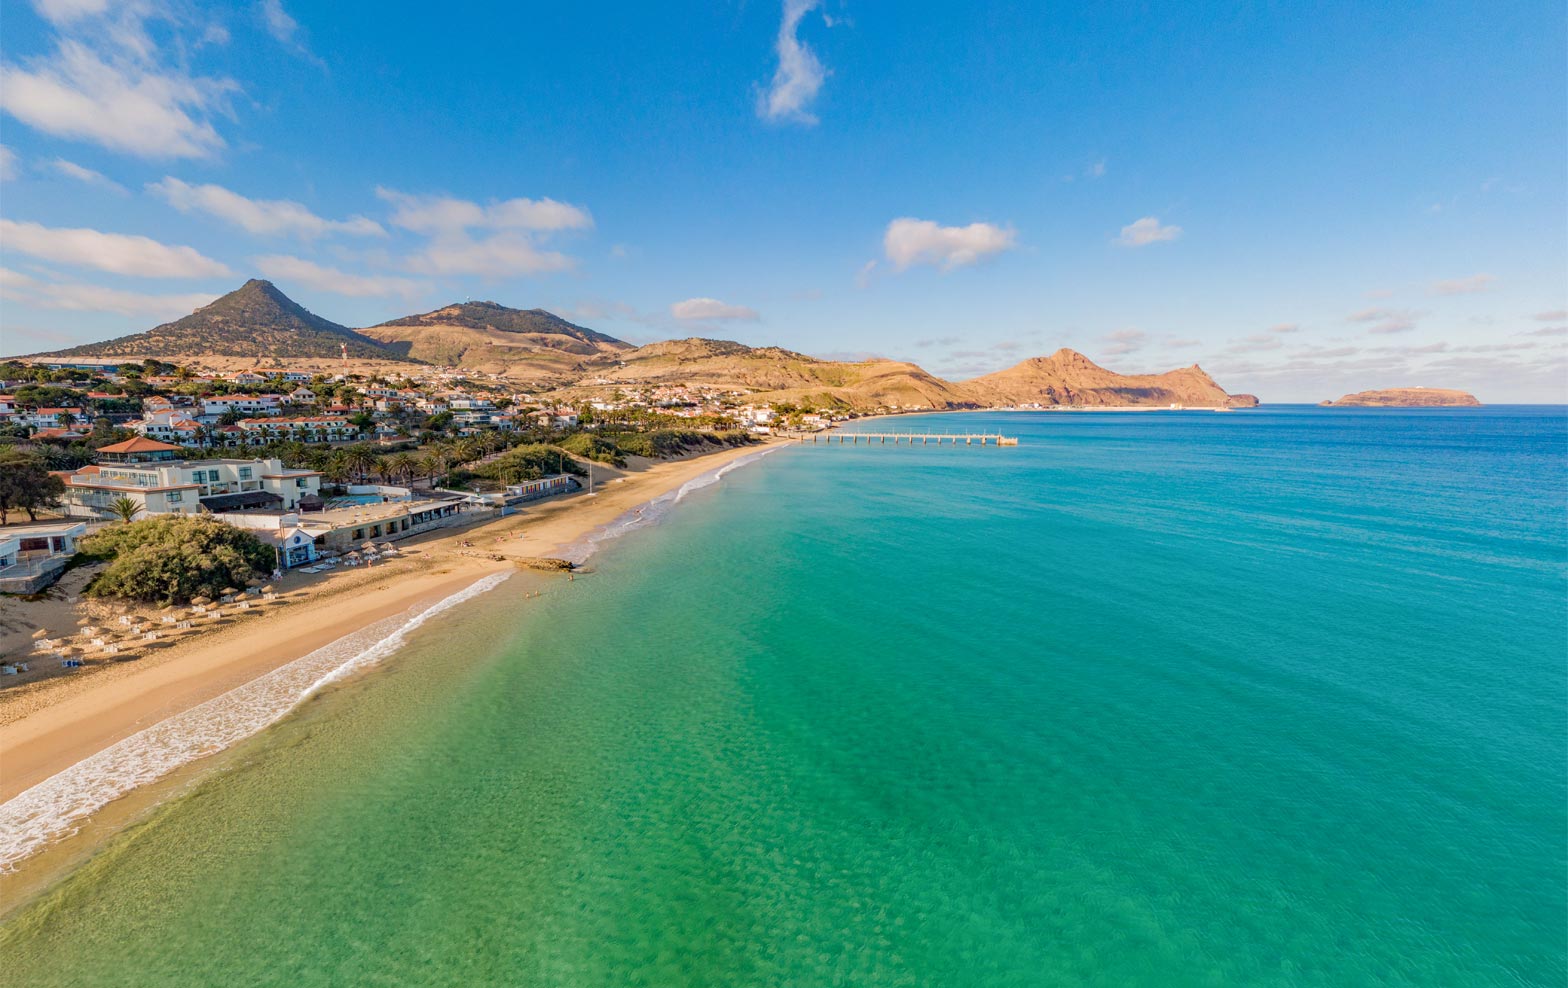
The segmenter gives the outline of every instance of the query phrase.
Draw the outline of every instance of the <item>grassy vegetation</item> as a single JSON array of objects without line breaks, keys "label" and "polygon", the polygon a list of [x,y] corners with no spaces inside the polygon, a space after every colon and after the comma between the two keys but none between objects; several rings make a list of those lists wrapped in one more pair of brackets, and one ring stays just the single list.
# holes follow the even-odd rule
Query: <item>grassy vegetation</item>
[{"label": "grassy vegetation", "polygon": [[229,588],[243,589],[249,580],[265,576],[275,564],[275,551],[250,533],[208,516],[163,516],[111,526],[81,540],[79,550],[89,558],[109,561],[107,568],[85,589],[88,595],[126,598],[161,604],[184,604],[199,596],[216,598]]}]

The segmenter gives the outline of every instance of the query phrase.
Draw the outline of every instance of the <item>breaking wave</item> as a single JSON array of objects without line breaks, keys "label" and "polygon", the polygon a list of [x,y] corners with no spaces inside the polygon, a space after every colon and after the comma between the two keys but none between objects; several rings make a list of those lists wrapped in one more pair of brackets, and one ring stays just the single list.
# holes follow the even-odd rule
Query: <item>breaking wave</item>
[{"label": "breaking wave", "polygon": [[494,588],[510,575],[501,573],[487,576],[410,617],[402,614],[376,622],[234,689],[128,737],[0,804],[0,870],[7,870],[48,843],[74,833],[84,819],[113,800],[192,761],[220,751],[266,728],[323,687],[379,662],[401,647],[408,634],[436,615]]},{"label": "breaking wave", "polygon": [[601,545],[636,529],[656,523],[672,507],[691,493],[719,482],[726,474],[743,465],[753,462],[785,446],[771,446],[733,460],[689,480],[676,490],[664,493],[626,512],[567,546],[557,555],[579,566],[595,553]]}]

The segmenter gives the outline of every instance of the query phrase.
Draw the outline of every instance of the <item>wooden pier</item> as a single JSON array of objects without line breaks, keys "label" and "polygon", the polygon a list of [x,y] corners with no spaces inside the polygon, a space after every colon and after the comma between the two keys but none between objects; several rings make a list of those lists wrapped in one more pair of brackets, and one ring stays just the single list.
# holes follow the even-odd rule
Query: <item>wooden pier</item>
[{"label": "wooden pier", "polygon": [[1018,446],[1018,438],[998,434],[845,432],[836,430],[820,432],[787,434],[786,438],[801,443],[819,444],[882,445],[949,445]]}]

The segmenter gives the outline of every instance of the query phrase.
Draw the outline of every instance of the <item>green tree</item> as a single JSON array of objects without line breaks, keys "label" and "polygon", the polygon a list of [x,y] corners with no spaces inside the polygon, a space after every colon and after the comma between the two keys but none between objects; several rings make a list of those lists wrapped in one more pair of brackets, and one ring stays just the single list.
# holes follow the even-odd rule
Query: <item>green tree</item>
[{"label": "green tree", "polygon": [[44,458],[35,453],[9,447],[0,447],[0,524],[6,524],[11,510],[24,510],[31,520],[37,521],[37,512],[42,509],[56,507],[61,503],[65,488],[62,479],[49,473]]},{"label": "green tree", "polygon": [[378,459],[376,451],[370,446],[363,444],[355,444],[344,451],[344,460],[346,467],[358,477],[360,482],[364,484],[368,473],[376,467]]},{"label": "green tree", "polygon": [[107,506],[109,511],[123,522],[128,524],[132,522],[137,514],[141,513],[142,508],[135,500],[127,496],[122,495],[112,500]]},{"label": "green tree", "polygon": [[262,576],[274,565],[274,552],[253,535],[207,515],[164,515],[103,529],[79,542],[81,550],[91,557],[107,560],[108,564],[86,590],[89,595],[121,597],[160,603],[185,603],[197,596],[218,596],[228,587],[244,587],[250,579]]}]

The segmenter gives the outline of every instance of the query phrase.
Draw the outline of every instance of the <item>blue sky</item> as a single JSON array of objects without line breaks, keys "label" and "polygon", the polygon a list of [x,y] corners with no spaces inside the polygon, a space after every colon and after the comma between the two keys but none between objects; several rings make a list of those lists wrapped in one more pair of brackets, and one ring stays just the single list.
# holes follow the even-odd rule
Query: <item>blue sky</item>
[{"label": "blue sky", "polygon": [[268,1],[230,6],[103,0],[6,0],[0,11],[0,352],[25,352],[142,330],[260,275],[321,315],[357,327],[469,297],[549,309],[634,342],[695,334],[782,345],[822,356],[877,354],[911,359],[944,376],[972,376],[1068,345],[1119,371],[1155,370],[1199,362],[1227,387],[1275,401],[1316,400],[1363,388],[1416,384],[1470,388],[1489,401],[1568,401],[1568,126],[1565,10],[1560,2],[1463,4],[875,4],[846,0],[605,6]]}]

